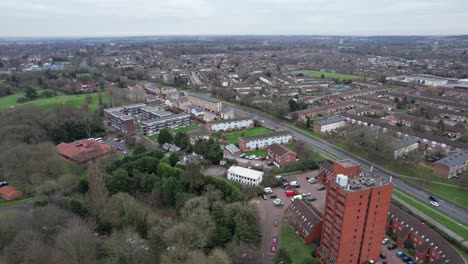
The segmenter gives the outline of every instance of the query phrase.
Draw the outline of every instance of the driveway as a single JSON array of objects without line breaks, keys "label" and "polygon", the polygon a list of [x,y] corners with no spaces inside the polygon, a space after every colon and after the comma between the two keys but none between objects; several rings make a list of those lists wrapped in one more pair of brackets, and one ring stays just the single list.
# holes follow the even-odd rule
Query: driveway
[{"label": "driveway", "polygon": [[118,150],[124,155],[129,155],[130,153],[130,151],[125,144],[125,143],[114,141],[116,140],[107,139],[103,139],[102,142]]},{"label": "driveway", "polygon": [[[262,235],[261,251],[264,256],[272,256],[275,254],[271,253],[272,240],[273,236],[279,236],[278,245],[282,244],[280,235],[281,227],[281,221],[287,208],[291,203],[291,197],[286,197],[282,188],[278,187],[276,188],[272,188],[273,194],[275,194],[283,201],[284,205],[281,207],[274,207],[273,200],[268,196],[268,200],[264,200],[260,197],[252,201],[257,205]],[[316,198],[318,200],[311,202],[315,207],[322,212],[324,208],[325,191],[317,191],[318,184],[311,184],[307,182],[306,177],[314,177],[318,174],[318,170],[305,172],[286,176],[285,176],[290,181],[296,181],[302,186],[296,190],[300,192],[310,192],[312,197]],[[279,222],[279,226],[274,226],[274,218],[278,218]]]}]

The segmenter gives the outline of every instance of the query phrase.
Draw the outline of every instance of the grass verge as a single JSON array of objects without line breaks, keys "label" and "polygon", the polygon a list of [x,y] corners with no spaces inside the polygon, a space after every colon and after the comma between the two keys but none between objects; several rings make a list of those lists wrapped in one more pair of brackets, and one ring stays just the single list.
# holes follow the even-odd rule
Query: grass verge
[{"label": "grass verge", "polygon": [[464,227],[460,225],[460,223],[442,214],[420,201],[414,197],[411,196],[402,191],[395,189],[394,193],[396,196],[417,209],[448,229],[461,236],[465,239],[468,239],[468,230]]},{"label": "grass verge", "polygon": [[262,127],[254,127],[246,130],[229,132],[230,133],[226,133],[226,139],[229,143],[236,144],[238,143],[238,138],[241,137],[248,136],[252,136],[268,134],[272,132],[270,129]]},{"label": "grass verge", "polygon": [[302,73],[306,76],[314,78],[321,78],[323,74],[323,77],[329,79],[339,79],[340,81],[347,80],[353,80],[362,79],[371,80],[372,78],[370,77],[355,75],[344,74],[331,72],[322,71],[306,70],[302,70],[300,71],[294,71],[290,73]]},{"label": "grass verge", "polygon": [[185,127],[176,129],[171,132],[175,134],[178,132],[181,132],[186,133],[193,130],[197,129],[201,127],[201,125],[195,124],[193,125],[192,125]]},{"label": "grass verge", "polygon": [[26,203],[32,200],[32,198],[24,198],[24,199],[9,201],[1,200],[0,203],[0,207],[3,207],[17,205]]}]

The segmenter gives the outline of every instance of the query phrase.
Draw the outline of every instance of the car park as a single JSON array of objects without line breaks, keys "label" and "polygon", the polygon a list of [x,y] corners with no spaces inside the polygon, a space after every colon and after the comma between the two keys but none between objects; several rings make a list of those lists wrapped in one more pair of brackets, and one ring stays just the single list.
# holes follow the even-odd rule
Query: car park
[{"label": "car park", "polygon": [[388,251],[389,250],[392,250],[398,247],[397,246],[396,244],[391,244],[387,246]]},{"label": "car park", "polygon": [[430,204],[436,207],[439,207],[439,203],[434,201],[430,201]]},{"label": "car park", "polygon": [[389,243],[391,241],[387,238],[385,238],[382,240],[382,244],[384,244],[384,245]]}]

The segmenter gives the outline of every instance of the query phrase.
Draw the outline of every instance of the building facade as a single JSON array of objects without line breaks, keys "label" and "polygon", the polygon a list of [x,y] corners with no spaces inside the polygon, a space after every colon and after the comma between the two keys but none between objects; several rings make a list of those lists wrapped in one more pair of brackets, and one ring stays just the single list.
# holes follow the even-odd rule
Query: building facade
[{"label": "building facade", "polygon": [[186,113],[182,113],[180,114],[176,114],[148,120],[142,121],[142,130],[143,134],[149,136],[154,134],[158,132],[162,129],[175,129],[183,127],[190,125],[190,115]]},{"label": "building facade", "polygon": [[236,119],[220,120],[208,122],[206,125],[207,130],[210,132],[219,132],[233,130],[238,130],[243,129],[250,128],[254,126],[254,120],[250,118],[240,118]]},{"label": "building facade", "polygon": [[244,152],[251,151],[259,149],[263,149],[273,144],[285,144],[293,142],[294,138],[292,133],[287,131],[280,131],[264,135],[244,137],[239,138],[239,148]]},{"label": "building facade", "polygon": [[187,94],[187,99],[188,97],[189,102],[208,111],[215,112],[213,113],[218,113],[223,110],[223,105],[221,101],[214,98],[209,97],[209,95],[203,94]]},{"label": "building facade", "polygon": [[334,117],[324,120],[322,120],[314,122],[314,125],[313,129],[316,134],[324,133],[326,132],[333,131],[346,125],[346,118],[341,116],[339,117]]},{"label": "building facade", "polygon": [[294,199],[288,208],[286,209],[285,216],[288,221],[296,230],[299,235],[304,241],[305,244],[308,244],[320,239],[322,231],[322,216],[318,209],[310,205],[310,206],[300,199]]},{"label": "building facade", "polygon": [[346,263],[356,264],[365,263],[371,260],[378,261],[382,246],[382,240],[385,236],[387,215],[391,201],[393,189],[393,185],[384,178],[372,172],[370,172],[353,179],[343,174],[338,174],[336,178],[327,184],[327,192],[325,202],[325,209],[323,217],[323,225],[321,239],[321,245],[317,251],[317,255],[321,262],[329,264]]},{"label": "building facade", "polygon": [[273,162],[275,166],[280,167],[282,167],[288,165],[288,164],[296,162],[297,154],[297,153],[290,150],[286,147],[282,145],[278,144],[271,144],[267,149],[267,156],[269,160]]},{"label": "building facade", "polygon": [[441,177],[448,178],[456,177],[459,174],[467,170],[468,166],[468,151],[464,151],[446,157],[434,163],[434,169],[435,173]]},{"label": "building facade", "polygon": [[228,169],[227,174],[227,179],[233,181],[238,182],[245,185],[256,186],[257,186],[262,182],[264,173],[263,172],[250,169],[237,166],[232,166]]},{"label": "building facade", "polygon": [[135,131],[135,127],[134,118],[125,114],[123,111],[123,108],[119,107],[115,108],[104,109],[104,118],[107,122],[109,126],[110,125],[115,128],[121,131],[128,133],[132,133]]}]

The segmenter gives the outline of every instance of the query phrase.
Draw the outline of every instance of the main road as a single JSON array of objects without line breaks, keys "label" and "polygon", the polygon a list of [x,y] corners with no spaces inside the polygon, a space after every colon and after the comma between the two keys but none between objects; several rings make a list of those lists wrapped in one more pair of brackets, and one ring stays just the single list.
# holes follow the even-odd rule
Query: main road
[{"label": "main road", "polygon": [[[264,127],[274,129],[279,126],[281,130],[287,130],[292,132],[295,138],[307,143],[317,152],[326,156],[331,154],[339,159],[352,159],[358,161],[363,169],[370,170],[373,166],[373,170],[386,178],[391,180],[394,185],[403,191],[423,200],[428,200],[428,198],[431,194],[420,188],[398,178],[398,176],[393,173],[382,168],[366,160],[349,153],[339,148],[328,142],[307,134],[296,128],[289,126],[285,122],[278,120],[274,120],[268,116],[257,111],[247,111],[236,106],[231,105],[239,115],[249,116],[261,122]],[[468,212],[463,208],[448,201],[442,200],[438,209],[447,215],[459,221],[460,223],[465,224],[468,218]]]}]

